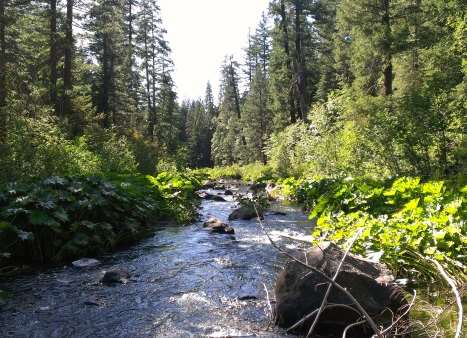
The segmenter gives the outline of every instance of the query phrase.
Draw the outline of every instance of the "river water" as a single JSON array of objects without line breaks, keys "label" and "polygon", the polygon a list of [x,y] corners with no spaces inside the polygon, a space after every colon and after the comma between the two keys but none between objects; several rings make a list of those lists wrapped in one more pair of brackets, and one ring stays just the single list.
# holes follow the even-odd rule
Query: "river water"
[{"label": "river water", "polygon": [[[194,337],[289,337],[284,332],[270,324],[265,285],[272,299],[275,277],[284,261],[268,242],[255,220],[230,222],[235,230],[235,236],[212,234],[202,228],[202,221],[213,215],[225,221],[236,204],[229,196],[227,202],[203,201],[200,208],[200,221],[188,226],[168,226],[157,231],[153,236],[126,250],[99,258],[102,264],[96,267],[83,269],[67,266],[1,281],[0,287],[14,296],[0,306],[0,337]],[[282,235],[297,237],[310,234],[311,224],[298,208],[274,203],[271,210],[286,212],[286,216],[268,214],[264,217],[273,238],[283,245],[291,248],[295,245]],[[110,287],[98,283],[104,271],[116,267],[123,267],[131,271],[131,280],[126,284],[120,284]]]}]

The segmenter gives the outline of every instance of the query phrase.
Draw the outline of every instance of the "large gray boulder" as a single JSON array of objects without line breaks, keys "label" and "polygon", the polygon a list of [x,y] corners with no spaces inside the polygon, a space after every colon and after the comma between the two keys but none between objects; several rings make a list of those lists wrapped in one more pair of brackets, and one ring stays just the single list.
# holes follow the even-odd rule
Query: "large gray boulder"
[{"label": "large gray boulder", "polygon": [[[407,304],[401,290],[395,285],[391,284],[392,278],[390,271],[384,266],[357,256],[349,255],[345,260],[336,281],[350,292],[379,325],[386,327],[391,323],[392,314],[400,313]],[[319,274],[311,271],[297,262],[291,261],[286,266],[279,274],[276,282],[275,291],[276,302],[275,311],[275,323],[281,327],[289,328],[305,316],[320,307],[328,284],[326,280]],[[341,337],[346,326],[359,320],[358,313],[342,307],[336,307],[325,310],[321,317],[317,328],[315,332],[316,336],[331,337]],[[327,244],[319,248],[314,248],[306,253],[308,264],[317,268],[330,277],[334,275],[344,253],[334,244]],[[329,304],[343,304],[355,307],[346,295],[342,292],[333,288],[328,299]],[[373,333],[367,324],[351,328],[346,337],[362,338],[371,337]],[[294,331],[299,334],[306,334],[313,321],[313,317]],[[303,252],[301,256],[296,258],[304,259]]]}]

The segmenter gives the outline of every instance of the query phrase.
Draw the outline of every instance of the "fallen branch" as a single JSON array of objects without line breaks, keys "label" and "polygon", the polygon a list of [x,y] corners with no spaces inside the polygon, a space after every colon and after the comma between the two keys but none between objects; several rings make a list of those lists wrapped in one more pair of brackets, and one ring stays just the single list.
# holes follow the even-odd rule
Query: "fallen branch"
[{"label": "fallen branch", "polygon": [[368,322],[368,323],[378,338],[383,338],[375,322],[362,306],[348,290],[339,284],[334,280],[318,269],[312,266],[307,264],[290,254],[280,247],[274,242],[265,228],[259,213],[257,209],[256,204],[253,204],[260,226],[263,231],[267,237],[272,246],[277,250],[287,257],[301,265],[319,274],[324,279],[346,295],[350,300],[357,308],[360,313]]},{"label": "fallen branch", "polygon": [[[324,310],[324,309],[327,304],[327,300],[330,294],[333,284],[331,283],[330,282],[323,298],[322,304],[321,305],[312,325],[311,326],[306,337],[311,337],[312,334],[317,325],[321,315]],[[355,242],[360,236],[363,230],[364,229],[359,229],[355,235],[350,242],[348,247],[340,262],[332,279],[333,282],[335,282],[342,267],[342,266],[352,247]]]},{"label": "fallen branch", "polygon": [[[287,329],[286,331],[290,331],[298,327],[306,321],[311,318],[318,313],[319,309],[320,308],[318,308],[301,319],[296,323]],[[348,305],[342,304],[327,304],[325,308],[327,309],[339,307],[347,309],[355,312],[359,315],[361,315],[361,313],[353,307]]]},{"label": "fallen branch", "polygon": [[455,335],[454,338],[460,338],[462,329],[463,317],[463,308],[462,301],[455,282],[448,274],[444,269],[439,262],[433,259],[419,255],[421,257],[429,261],[434,264],[442,276],[451,288],[456,300],[458,311],[458,317]]},{"label": "fallen branch", "polygon": [[269,295],[269,293],[265,284],[263,282],[264,291],[265,289],[266,297],[270,313],[270,319],[272,322],[273,318],[273,311]]},{"label": "fallen branch", "polygon": [[409,313],[414,304],[416,297],[416,290],[414,290],[414,294],[412,300],[405,311],[388,327],[382,330],[381,333],[384,334],[388,332],[403,318]]},{"label": "fallen branch", "polygon": [[344,329],[342,336],[342,338],[346,338],[347,333],[350,328],[361,325],[367,322],[366,320],[361,320],[363,321],[356,322],[349,325]]}]

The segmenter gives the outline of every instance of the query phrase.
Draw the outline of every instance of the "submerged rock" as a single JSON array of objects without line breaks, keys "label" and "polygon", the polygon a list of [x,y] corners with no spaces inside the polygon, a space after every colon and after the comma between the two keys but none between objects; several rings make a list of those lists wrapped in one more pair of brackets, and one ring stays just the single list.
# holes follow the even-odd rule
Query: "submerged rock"
[{"label": "submerged rock", "polygon": [[203,224],[203,227],[207,228],[209,230],[213,233],[224,234],[233,234],[235,233],[234,229],[227,224],[216,218],[211,218]]},{"label": "submerged rock", "polygon": [[93,267],[99,265],[100,263],[100,261],[96,259],[88,258],[83,258],[72,262],[72,264],[74,267],[81,268]]},{"label": "submerged rock", "polygon": [[[383,280],[387,282],[392,280],[392,276],[385,266],[350,254],[346,259],[339,273],[336,281],[348,290],[374,319],[378,325],[387,326],[392,322],[391,312],[396,315],[408,304],[400,289],[394,284],[382,284],[378,281]],[[278,276],[275,288],[276,305],[275,310],[275,323],[281,327],[289,328],[302,318],[320,307],[328,284],[324,278],[296,262],[290,261]],[[341,337],[345,327],[359,320],[360,315],[352,310],[341,307],[327,308],[323,313],[315,333],[319,335],[334,337]],[[335,244],[329,244],[323,248],[316,248],[307,252],[307,262],[325,273],[329,277],[333,276],[344,254]],[[354,307],[352,303],[344,293],[333,288],[328,299],[328,303],[349,305]],[[347,337],[362,338],[371,337],[374,332],[365,324],[353,328],[348,332]],[[299,334],[306,334],[313,320],[312,318],[294,331]]]},{"label": "submerged rock", "polygon": [[108,285],[116,283],[121,283],[126,284],[131,276],[128,270],[124,268],[115,268],[113,269],[105,272],[103,277],[101,278],[100,282]]}]

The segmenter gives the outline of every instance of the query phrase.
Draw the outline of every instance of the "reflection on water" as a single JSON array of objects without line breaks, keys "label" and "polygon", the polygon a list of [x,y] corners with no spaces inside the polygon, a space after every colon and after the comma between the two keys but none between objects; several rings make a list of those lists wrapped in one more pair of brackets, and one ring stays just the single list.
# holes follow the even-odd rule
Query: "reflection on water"
[{"label": "reflection on water", "polygon": [[[282,262],[276,251],[270,246],[255,221],[232,221],[236,233],[234,239],[228,236],[210,234],[201,228],[203,223],[199,222],[186,227],[170,227],[156,232],[154,236],[127,250],[101,258],[102,265],[86,270],[80,270],[68,266],[33,275],[18,277],[0,282],[0,288],[12,293],[15,297],[0,307],[0,337],[7,337],[204,337],[228,337],[242,336],[287,337],[285,333],[269,324],[267,303],[263,283],[272,290],[275,275]],[[286,212],[287,216],[273,215],[266,216],[273,238],[291,246],[290,241],[282,236],[299,237],[310,234],[310,224],[299,210],[293,207],[276,205],[275,209]],[[132,275],[129,284],[106,287],[97,282],[104,271],[117,266],[126,267]],[[201,210],[204,219],[213,216],[226,220],[234,205],[233,201],[225,202],[204,201]]]}]

